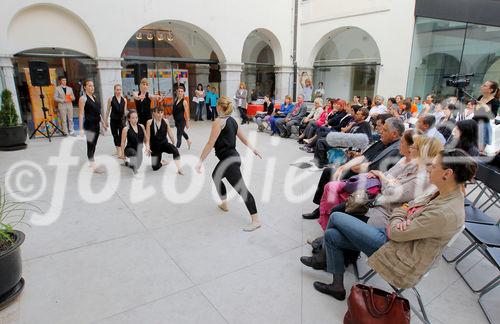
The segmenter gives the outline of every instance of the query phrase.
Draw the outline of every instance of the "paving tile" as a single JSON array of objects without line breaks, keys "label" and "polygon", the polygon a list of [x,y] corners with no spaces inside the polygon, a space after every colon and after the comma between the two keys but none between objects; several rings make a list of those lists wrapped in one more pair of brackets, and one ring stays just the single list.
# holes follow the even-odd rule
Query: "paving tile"
[{"label": "paving tile", "polygon": [[194,324],[201,323],[210,324],[227,323],[224,319],[214,308],[200,292],[197,288],[190,288],[144,305],[132,309],[105,319],[97,321],[94,323],[105,324],[133,324],[138,323],[161,324],[165,323],[186,324]]},{"label": "paving tile", "polygon": [[187,288],[193,285],[150,235],[141,234],[85,247],[25,262],[23,275],[26,280],[26,286],[21,299],[21,323],[86,323],[109,316]]}]

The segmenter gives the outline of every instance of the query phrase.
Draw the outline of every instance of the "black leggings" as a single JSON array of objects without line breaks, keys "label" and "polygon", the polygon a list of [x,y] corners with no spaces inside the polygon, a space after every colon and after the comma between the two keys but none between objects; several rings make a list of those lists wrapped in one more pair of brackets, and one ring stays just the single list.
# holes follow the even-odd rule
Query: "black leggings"
[{"label": "black leggings", "polygon": [[125,155],[125,156],[130,158],[129,166],[136,172],[140,167],[142,163],[143,156],[142,151],[142,145],[140,145],[136,148],[130,147],[131,146],[126,146],[124,151]]},{"label": "black leggings", "polygon": [[244,181],[240,170],[241,160],[239,156],[231,156],[219,161],[212,174],[212,177],[217,191],[221,200],[225,200],[227,197],[227,191],[222,179],[225,178],[243,199],[248,211],[252,215],[258,213],[253,195],[249,191]]},{"label": "black leggings", "polygon": [[151,156],[152,167],[154,171],[159,170],[162,166],[161,161],[162,153],[172,154],[175,161],[180,159],[180,155],[178,149],[172,144],[167,142],[163,142],[159,147],[155,147],[153,151],[153,149],[150,150],[152,151]]},{"label": "black leggings", "polygon": [[185,119],[182,118],[182,119],[175,120],[175,125],[177,133],[177,140],[176,147],[179,148],[180,148],[182,139],[183,136],[187,141],[189,138],[186,132],[185,131],[186,122]]},{"label": "black leggings", "polygon": [[247,109],[245,108],[241,108],[243,107],[239,106],[238,109],[240,113],[242,119],[242,123],[247,123],[249,119],[247,115]]},{"label": "black leggings", "polygon": [[97,127],[91,128],[85,128],[85,133],[87,141],[87,155],[88,159],[90,162],[94,162],[94,156],[98,139],[99,137],[100,131],[99,124],[97,124]]},{"label": "black leggings", "polygon": [[113,137],[114,141],[114,145],[117,147],[120,147],[121,145],[121,139],[123,127],[122,121],[120,120],[111,119],[110,121],[110,125],[111,133]]}]

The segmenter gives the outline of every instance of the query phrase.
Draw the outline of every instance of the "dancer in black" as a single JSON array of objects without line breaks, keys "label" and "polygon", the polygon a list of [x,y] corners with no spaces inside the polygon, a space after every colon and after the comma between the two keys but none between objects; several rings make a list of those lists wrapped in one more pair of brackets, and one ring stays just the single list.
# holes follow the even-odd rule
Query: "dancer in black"
[{"label": "dancer in black", "polygon": [[121,146],[123,149],[119,157],[125,161],[126,157],[130,158],[130,162],[125,162],[125,165],[130,167],[135,175],[138,171],[142,163],[143,154],[142,156],[145,133],[144,126],[138,123],[138,116],[136,110],[132,110],[127,114],[127,118],[129,125],[123,128],[122,133]]},{"label": "dancer in black", "polygon": [[108,118],[110,122],[111,133],[113,137],[116,150],[115,155],[120,155],[121,149],[121,136],[122,130],[125,126],[125,117],[127,113],[127,99],[122,96],[122,88],[120,84],[114,84],[114,96],[108,99],[107,106],[107,110],[106,114],[105,123],[106,129],[108,126]]},{"label": "dancer in black", "polygon": [[101,114],[101,104],[96,99],[94,95],[94,85],[92,80],[85,80],[83,84],[84,89],[84,93],[79,100],[79,122],[80,136],[86,136],[87,144],[87,156],[90,163],[89,166],[93,172],[99,173],[103,173],[104,171],[97,167],[94,158],[95,151],[100,132]]},{"label": "dancer in black", "polygon": [[142,78],[140,85],[140,92],[133,92],[133,97],[135,101],[135,105],[138,115],[139,123],[145,126],[147,121],[152,118],[151,105],[151,99],[159,101],[163,98],[162,97],[148,92],[149,88],[149,82],[147,78]]},{"label": "dancer in black", "polygon": [[173,117],[175,122],[175,126],[177,131],[177,138],[176,147],[180,148],[183,136],[185,138],[189,149],[192,143],[184,129],[185,128],[189,129],[190,125],[189,120],[190,120],[189,107],[184,97],[184,87],[182,84],[178,86],[176,93],[176,97],[174,101],[173,110]]},{"label": "dancer in black", "polygon": [[173,144],[175,141],[172,130],[164,118],[164,111],[162,107],[155,107],[153,111],[153,118],[147,122],[146,129],[146,154],[151,156],[152,167],[154,171],[159,170],[164,165],[168,164],[168,161],[162,159],[162,153],[172,154],[177,168],[177,173],[183,175],[180,164],[180,155],[178,149],[172,144],[168,142],[167,134]]},{"label": "dancer in black", "polygon": [[243,199],[252,219],[252,223],[243,229],[245,231],[251,231],[255,230],[261,226],[258,216],[254,197],[249,191],[244,181],[240,170],[241,160],[236,148],[236,136],[258,157],[262,158],[256,149],[254,149],[238,126],[238,124],[231,114],[233,110],[233,104],[230,98],[223,96],[217,101],[217,111],[219,116],[212,125],[210,137],[200,157],[200,160],[195,168],[198,173],[202,173],[202,163],[214,147],[216,156],[220,159],[212,174],[217,191],[222,202],[218,207],[227,212],[227,195],[226,188],[222,181],[224,177]]}]

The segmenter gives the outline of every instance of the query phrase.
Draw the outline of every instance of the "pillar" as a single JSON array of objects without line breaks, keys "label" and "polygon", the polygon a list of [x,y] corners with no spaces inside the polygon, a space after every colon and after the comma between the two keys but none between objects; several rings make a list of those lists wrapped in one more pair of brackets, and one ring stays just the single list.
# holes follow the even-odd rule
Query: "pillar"
[{"label": "pillar", "polygon": [[293,66],[275,66],[275,101],[283,102],[286,95],[292,96],[293,92]]},{"label": "pillar", "polygon": [[0,56],[0,76],[1,82],[4,88],[4,89],[8,89],[12,93],[12,97],[16,111],[19,117],[19,121],[22,122],[22,117],[20,109],[18,97],[16,87],[14,76],[14,68],[12,62],[12,56],[8,55],[3,55],[5,56]]},{"label": "pillar", "polygon": [[115,84],[122,84],[122,79],[121,75],[122,65],[121,67],[122,58],[97,58],[97,67],[100,86],[100,98],[102,107],[106,107],[107,99],[114,95],[114,88],[113,90]]},{"label": "pillar", "polygon": [[225,95],[232,98],[236,95],[235,94],[239,87],[241,80],[241,76],[243,64],[241,63],[230,63],[226,64],[220,64],[221,83],[220,87],[221,95]]}]

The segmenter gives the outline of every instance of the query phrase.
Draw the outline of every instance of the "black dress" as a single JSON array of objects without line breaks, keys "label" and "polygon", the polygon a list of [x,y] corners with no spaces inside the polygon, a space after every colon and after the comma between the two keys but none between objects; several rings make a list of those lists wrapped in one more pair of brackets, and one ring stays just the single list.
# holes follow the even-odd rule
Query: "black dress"
[{"label": "black dress", "polygon": [[153,119],[150,126],[150,145],[152,166],[153,170],[157,170],[161,168],[162,165],[161,162],[162,153],[172,154],[175,161],[176,160],[180,159],[180,155],[178,149],[172,144],[168,142],[167,131],[168,126],[164,119],[162,119],[159,127],[155,124],[155,120]]},{"label": "black dress", "polygon": [[111,100],[110,126],[112,135],[113,137],[115,146],[118,147],[121,145],[121,140],[122,130],[124,126],[125,112],[125,100],[122,96],[119,103],[117,99],[114,95]]},{"label": "black dress", "polygon": [[87,156],[89,161],[93,162],[96,146],[100,131],[101,111],[101,106],[94,96],[91,97],[85,94],[84,116],[84,120],[83,127],[85,131],[87,140]]},{"label": "black dress", "polygon": [[231,117],[223,117],[225,123],[214,145],[215,153],[220,160],[212,173],[212,177],[218,193],[221,200],[225,200],[227,196],[227,191],[222,179],[225,178],[243,199],[248,211],[252,215],[258,213],[253,195],[249,191],[242,177],[240,168],[241,164],[241,160],[236,148],[236,136],[238,129],[238,125],[235,119]]},{"label": "black dress", "polygon": [[[148,92],[146,92],[145,97],[142,101],[140,100],[135,100],[135,104],[138,115],[139,123],[145,126],[147,121],[152,118],[151,107],[151,100]],[[141,92],[139,91],[138,95],[140,96]]]},{"label": "black dress", "polygon": [[127,131],[127,144],[124,151],[125,155],[130,158],[129,166],[133,169],[134,172],[137,172],[142,162],[142,151],[144,140],[144,130],[139,123],[137,126],[137,133],[131,125]]},{"label": "black dress", "polygon": [[185,131],[186,123],[186,121],[184,115],[185,111],[184,106],[184,99],[181,99],[181,100],[174,102],[173,109],[173,117],[175,122],[175,126],[177,131],[177,142],[176,144],[177,148],[180,148],[182,140],[182,136],[183,137],[188,141],[189,137]]}]

